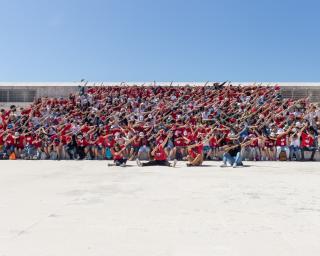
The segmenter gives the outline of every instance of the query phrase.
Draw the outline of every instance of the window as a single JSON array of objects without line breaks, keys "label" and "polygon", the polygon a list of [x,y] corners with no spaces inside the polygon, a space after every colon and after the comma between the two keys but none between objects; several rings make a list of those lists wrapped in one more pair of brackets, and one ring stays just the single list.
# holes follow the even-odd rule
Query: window
[{"label": "window", "polygon": [[0,89],[0,102],[33,102],[36,96],[36,90],[18,89]]}]

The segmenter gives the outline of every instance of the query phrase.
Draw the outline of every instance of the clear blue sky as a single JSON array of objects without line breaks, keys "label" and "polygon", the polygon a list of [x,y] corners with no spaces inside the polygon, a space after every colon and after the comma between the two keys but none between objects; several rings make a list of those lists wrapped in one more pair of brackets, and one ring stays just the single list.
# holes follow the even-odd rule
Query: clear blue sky
[{"label": "clear blue sky", "polygon": [[82,78],[92,81],[220,81],[224,80],[241,81],[320,81],[320,1],[273,0],[157,0],[39,0],[0,0],[0,81],[76,81]]}]

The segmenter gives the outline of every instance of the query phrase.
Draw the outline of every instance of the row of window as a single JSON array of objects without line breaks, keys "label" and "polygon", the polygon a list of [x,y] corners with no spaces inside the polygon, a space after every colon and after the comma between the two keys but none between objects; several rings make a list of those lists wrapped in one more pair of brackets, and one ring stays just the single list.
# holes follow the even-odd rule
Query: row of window
[{"label": "row of window", "polygon": [[[36,96],[36,90],[18,89],[0,89],[0,102],[33,102]],[[313,101],[318,101],[320,97],[320,95],[319,90],[308,90],[304,89],[306,90],[293,90],[289,91],[289,90],[283,92],[284,97],[291,97],[297,99],[309,96],[312,102]]]},{"label": "row of window", "polygon": [[33,102],[36,96],[36,90],[17,89],[0,89],[0,102]]}]

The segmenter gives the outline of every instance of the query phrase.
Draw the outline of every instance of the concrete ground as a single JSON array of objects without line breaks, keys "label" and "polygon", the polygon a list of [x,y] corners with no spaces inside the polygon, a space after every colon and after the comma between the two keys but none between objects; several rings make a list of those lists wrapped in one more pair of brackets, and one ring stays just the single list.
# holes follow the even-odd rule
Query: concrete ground
[{"label": "concrete ground", "polygon": [[171,256],[227,256],[231,255],[256,256],[271,256],[320,255],[320,163],[300,162],[277,163],[273,162],[250,162],[246,168],[219,168],[217,162],[208,162],[205,167],[193,168],[186,168],[184,163],[178,163],[177,168],[149,167],[139,168],[132,162],[128,168],[106,167],[106,161],[0,161],[0,256],[80,256],[84,255],[115,256],[155,256],[160,255]]}]

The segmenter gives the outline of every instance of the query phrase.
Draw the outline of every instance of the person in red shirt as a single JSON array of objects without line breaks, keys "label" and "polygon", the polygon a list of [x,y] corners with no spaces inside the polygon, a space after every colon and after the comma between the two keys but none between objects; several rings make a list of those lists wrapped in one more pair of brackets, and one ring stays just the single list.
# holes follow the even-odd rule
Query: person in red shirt
[{"label": "person in red shirt", "polygon": [[8,156],[12,153],[15,152],[15,141],[14,137],[11,132],[9,133],[5,133],[3,137],[4,145],[5,150],[4,150]]},{"label": "person in red shirt", "polygon": [[127,160],[124,154],[124,150],[127,148],[123,145],[122,146],[119,144],[117,142],[111,150],[112,156],[113,156],[114,164],[108,164],[108,166],[114,166],[112,165],[118,166],[125,167],[126,165]]},{"label": "person in red shirt", "polygon": [[60,142],[62,150],[62,154],[63,158],[65,158],[67,154],[67,145],[71,140],[71,135],[68,133],[60,132],[61,136],[60,134]]},{"label": "person in red shirt", "polygon": [[209,145],[210,149],[207,154],[207,158],[210,159],[218,159],[218,156],[219,148],[221,145],[221,143],[224,138],[225,137],[213,134],[211,138],[209,140]]},{"label": "person in red shirt", "polygon": [[4,151],[3,150],[4,144],[3,136],[4,132],[2,131],[0,131],[0,152]]},{"label": "person in red shirt", "polygon": [[169,138],[169,134],[161,144],[157,144],[151,153],[151,156],[155,159],[145,163],[141,163],[139,159],[138,158],[136,159],[137,165],[141,167],[146,166],[162,166],[175,167],[177,163],[177,160],[175,159],[172,165],[167,159],[168,157],[164,147],[165,147],[166,144]]},{"label": "person in red shirt", "polygon": [[108,166],[119,166],[124,167],[126,166],[127,158],[125,152],[128,145],[135,139],[136,139],[136,136],[133,136],[127,143],[120,145],[119,143],[115,143],[113,147],[112,146],[111,151],[113,158],[114,164],[108,163]]},{"label": "person in red shirt", "polygon": [[279,129],[277,133],[276,142],[276,160],[279,160],[280,153],[283,151],[286,153],[286,158],[289,159],[289,156],[290,152],[288,144],[288,135],[291,130],[293,126],[292,124],[285,132],[283,129]]},{"label": "person in red shirt", "polygon": [[273,133],[272,132],[269,136],[265,137],[263,137],[264,148],[263,149],[265,153],[265,157],[267,161],[268,160],[274,161],[275,159],[275,153],[276,135]]},{"label": "person in red shirt", "polygon": [[130,151],[129,154],[129,161],[131,161],[135,159],[138,154],[139,150],[142,145],[142,137],[144,136],[143,132],[140,132],[138,137],[138,135],[137,134],[131,143],[130,145],[131,145]]},{"label": "person in red shirt", "polygon": [[15,132],[14,138],[15,148],[15,153],[18,158],[20,157],[24,148],[25,143],[24,138],[25,140],[24,136],[19,134],[19,132]]},{"label": "person in red shirt", "polygon": [[311,154],[310,161],[314,161],[315,151],[316,153],[315,140],[315,134],[313,129],[308,129],[310,130],[306,130],[301,133],[301,153],[302,161],[305,161],[305,157],[304,155],[305,151],[309,151],[313,152]]},{"label": "person in red shirt", "polygon": [[83,136],[82,134],[78,134],[76,142],[77,142],[77,153],[79,157],[80,160],[81,158],[81,160],[85,158],[88,152],[88,145],[89,145],[87,141]]},{"label": "person in red shirt", "polygon": [[186,137],[185,138],[182,134],[180,135],[174,139],[174,146],[172,154],[174,158],[176,158],[180,160],[184,159],[183,158],[186,154],[186,148],[188,141]]},{"label": "person in red shirt", "polygon": [[258,137],[254,134],[250,134],[249,137],[250,140],[251,138],[251,142],[249,146],[251,158],[251,160],[258,161],[256,160],[260,160],[261,156],[260,147],[259,149],[258,142]]},{"label": "person in red shirt", "polygon": [[198,166],[202,165],[204,159],[203,156],[203,150],[204,146],[203,145],[202,138],[200,137],[197,142],[192,145],[188,146],[187,150],[188,152],[187,160],[190,162],[186,164],[189,167],[194,166]]},{"label": "person in red shirt", "polygon": [[96,160],[99,159],[103,159],[105,155],[106,149],[106,136],[104,131],[103,133],[94,140],[94,137],[92,140],[94,155]]}]

